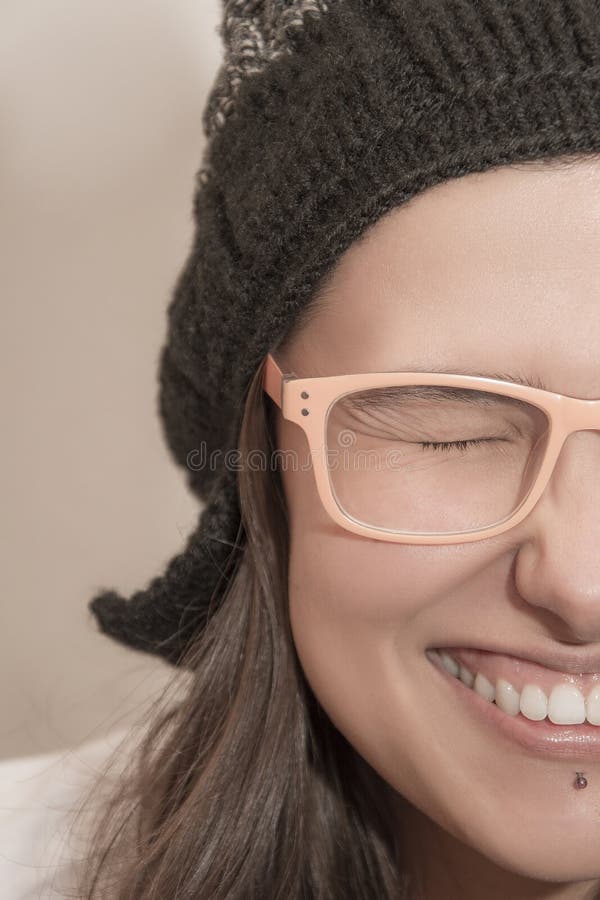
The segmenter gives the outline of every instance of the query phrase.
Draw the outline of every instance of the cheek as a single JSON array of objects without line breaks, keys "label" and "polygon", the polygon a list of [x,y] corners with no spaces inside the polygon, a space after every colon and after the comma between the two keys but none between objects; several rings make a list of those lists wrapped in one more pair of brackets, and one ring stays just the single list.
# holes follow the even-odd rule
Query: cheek
[{"label": "cheek", "polygon": [[409,642],[421,636],[419,630],[427,615],[437,615],[437,607],[463,587],[484,565],[483,560],[457,554],[453,556],[439,554],[439,548],[420,545],[404,545],[365,538],[343,529],[333,522],[318,505],[309,510],[305,497],[296,507],[290,523],[289,594],[292,614],[302,619],[311,630],[317,627],[341,635],[350,643],[363,642],[369,633],[383,640],[403,636]]},{"label": "cheek", "polygon": [[[424,622],[421,617],[438,593],[438,579],[424,575],[432,569],[410,555],[411,550],[337,531],[334,535],[322,530],[318,535],[308,530],[292,539],[290,550],[289,583],[290,622],[297,654],[305,676],[315,696],[334,724],[356,749],[378,769],[390,775],[389,762],[399,763],[399,725],[409,724],[416,711],[415,701],[422,667],[429,664],[424,655]],[[411,747],[403,737],[404,773],[410,769]]]},{"label": "cheek", "polygon": [[423,750],[430,742],[428,720],[437,713],[428,692],[422,687],[432,675],[424,650],[445,633],[449,618],[454,617],[455,604],[484,563],[481,557],[448,554],[447,548],[439,555],[439,548],[420,545],[401,545],[366,539],[329,524],[316,507],[311,516],[297,517],[291,532],[288,587],[291,631],[300,664],[311,690],[334,725],[382,777],[405,796],[424,796],[429,789],[421,770]]}]

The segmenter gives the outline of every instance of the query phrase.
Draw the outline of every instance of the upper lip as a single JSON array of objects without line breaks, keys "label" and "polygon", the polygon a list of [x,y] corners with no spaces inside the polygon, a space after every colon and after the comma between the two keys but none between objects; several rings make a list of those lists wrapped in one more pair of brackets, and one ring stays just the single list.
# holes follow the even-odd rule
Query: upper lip
[{"label": "upper lip", "polygon": [[490,645],[489,643],[464,643],[458,641],[445,647],[440,645],[433,649],[448,649],[452,647],[486,651],[506,655],[533,662],[555,671],[574,675],[600,673],[600,647],[593,651],[567,652],[562,648],[554,646],[543,649],[518,647],[513,644],[510,648]]}]

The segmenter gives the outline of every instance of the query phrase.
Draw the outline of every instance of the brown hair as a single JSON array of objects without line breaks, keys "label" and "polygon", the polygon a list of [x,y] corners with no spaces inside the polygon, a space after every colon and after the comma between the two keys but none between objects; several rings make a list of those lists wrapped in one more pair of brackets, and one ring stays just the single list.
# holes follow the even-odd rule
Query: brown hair
[{"label": "brown hair", "polygon": [[[399,872],[397,833],[386,783],[337,730],[318,703],[304,677],[296,655],[288,617],[287,590],[288,536],[285,502],[279,471],[241,466],[238,474],[244,545],[241,560],[220,603],[186,656],[184,673],[176,672],[162,695],[140,718],[151,723],[94,822],[83,869],[78,878],[76,896],[90,900],[272,900],[382,900],[408,897],[407,877]],[[267,460],[274,449],[274,406],[262,389],[262,364],[248,390],[239,443],[242,460],[250,450],[263,450]],[[98,793],[93,786],[88,799],[98,805]],[[175,702],[167,698],[182,687],[182,694]],[[112,758],[100,778],[109,774]]]}]

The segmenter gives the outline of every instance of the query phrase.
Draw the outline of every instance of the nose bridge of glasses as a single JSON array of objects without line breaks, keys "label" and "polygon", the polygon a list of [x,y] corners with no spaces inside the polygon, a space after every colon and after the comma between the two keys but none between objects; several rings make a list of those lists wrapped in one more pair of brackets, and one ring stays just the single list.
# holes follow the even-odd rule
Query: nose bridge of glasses
[{"label": "nose bridge of glasses", "polygon": [[600,430],[600,399],[589,400],[564,396],[560,398],[560,403],[558,407],[558,421],[567,435],[577,431],[594,430]]}]

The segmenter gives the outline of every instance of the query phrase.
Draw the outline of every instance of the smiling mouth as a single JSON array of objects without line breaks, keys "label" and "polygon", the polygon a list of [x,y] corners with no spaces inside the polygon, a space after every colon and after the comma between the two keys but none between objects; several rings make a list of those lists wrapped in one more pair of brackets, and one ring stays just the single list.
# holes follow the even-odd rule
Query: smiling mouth
[{"label": "smiling mouth", "polygon": [[[509,688],[505,687],[501,678],[493,681],[480,671],[471,671],[463,661],[463,651],[457,648],[426,649],[425,654],[449,687],[456,702],[462,702],[478,722],[483,722],[529,753],[555,758],[579,759],[583,761],[600,760],[600,727],[586,720],[585,703],[583,717],[577,696],[569,694],[563,705],[560,685],[579,691],[575,684],[560,682],[560,673],[555,672],[551,675],[559,689],[556,694],[550,691],[551,714],[558,722],[548,717],[548,699],[545,709],[539,693],[528,691],[526,682],[521,692],[508,682]],[[468,649],[470,653],[485,653],[488,664],[496,654]],[[522,711],[521,706],[529,713],[537,711],[537,718],[531,718]],[[596,685],[600,690],[600,675],[590,675],[598,680]],[[563,715],[554,715],[562,709]],[[496,690],[500,680],[500,691]],[[540,688],[541,695],[546,693]]]},{"label": "smiling mouth", "polygon": [[482,650],[446,647],[426,651],[427,655],[434,654],[447,672],[487,701],[494,703],[507,714],[514,716],[520,713],[532,722],[547,719],[554,724],[569,725],[586,723],[596,726],[600,725],[600,674],[594,673],[571,675],[554,671],[527,660]]}]

